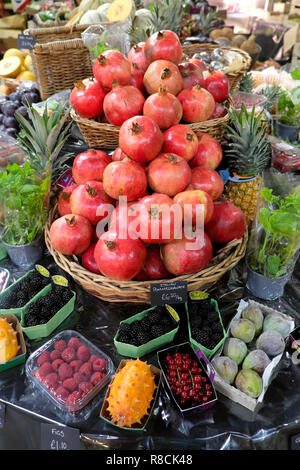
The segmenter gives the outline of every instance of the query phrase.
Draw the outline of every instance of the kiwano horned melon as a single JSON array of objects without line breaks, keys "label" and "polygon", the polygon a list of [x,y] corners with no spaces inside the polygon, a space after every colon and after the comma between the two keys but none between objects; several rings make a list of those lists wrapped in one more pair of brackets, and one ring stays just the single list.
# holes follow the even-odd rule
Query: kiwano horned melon
[{"label": "kiwano horned melon", "polygon": [[151,370],[148,364],[137,359],[138,360],[129,360],[126,364],[115,376],[110,386],[109,395],[107,399],[109,406],[107,409],[112,417],[112,422],[122,427],[130,427],[135,423],[141,423],[141,419],[147,414],[152,400],[154,391],[156,387],[154,375]]},{"label": "kiwano horned melon", "polygon": [[8,321],[4,318],[0,318],[0,365],[12,359],[16,356],[18,349],[18,342],[16,337],[17,333]]}]

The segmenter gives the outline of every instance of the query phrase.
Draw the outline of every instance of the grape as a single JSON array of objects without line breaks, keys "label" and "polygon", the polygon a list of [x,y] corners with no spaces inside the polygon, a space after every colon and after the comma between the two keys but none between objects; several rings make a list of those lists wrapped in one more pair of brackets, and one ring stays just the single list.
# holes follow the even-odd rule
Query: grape
[{"label": "grape", "polygon": [[17,109],[16,113],[17,112],[27,119],[28,119],[28,117],[27,108],[25,106],[21,106]]},{"label": "grape", "polygon": [[18,107],[18,105],[10,101],[7,101],[1,105],[1,110],[5,116],[11,116],[13,117],[15,112]]},{"label": "grape", "polygon": [[8,128],[5,130],[6,134],[7,134],[12,137],[15,137],[16,136],[17,130],[16,128]]},{"label": "grape", "polygon": [[4,116],[3,121],[3,125],[7,128],[15,128],[19,125],[14,117],[10,117]]},{"label": "grape", "polygon": [[29,92],[24,93],[21,101],[25,106],[27,103],[26,98],[31,103],[36,103],[40,101],[40,99],[38,95],[34,92],[29,91]]},{"label": "grape", "polygon": [[0,123],[1,125],[3,121],[3,117],[4,117],[1,113],[0,116]]},{"label": "grape", "polygon": [[9,100],[15,102],[19,103],[21,98],[19,93],[17,92],[13,92],[15,93],[11,93],[9,96]]}]

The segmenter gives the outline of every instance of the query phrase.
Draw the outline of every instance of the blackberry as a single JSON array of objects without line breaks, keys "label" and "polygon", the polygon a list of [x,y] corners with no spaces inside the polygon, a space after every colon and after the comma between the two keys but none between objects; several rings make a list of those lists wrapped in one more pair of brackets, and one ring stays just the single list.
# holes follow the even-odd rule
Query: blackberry
[{"label": "blackberry", "polygon": [[139,343],[136,337],[129,337],[128,340],[128,344],[130,344],[134,346],[139,346]]},{"label": "blackberry", "polygon": [[203,326],[203,322],[201,317],[200,316],[193,318],[190,323],[194,327],[200,328],[199,329]]},{"label": "blackberry", "polygon": [[210,336],[211,332],[211,328],[207,327],[203,327],[201,331],[207,335],[208,336]]},{"label": "blackberry", "polygon": [[213,322],[219,321],[219,316],[217,312],[215,311],[208,314],[208,321],[211,323],[215,323]]},{"label": "blackberry", "polygon": [[192,303],[191,302],[188,306],[190,316],[191,315],[196,315],[198,312],[198,306],[196,302]]},{"label": "blackberry", "polygon": [[164,334],[164,330],[163,326],[158,324],[154,324],[151,328],[150,333],[151,331],[151,336],[154,338],[156,338],[163,335]]},{"label": "blackberry", "polygon": [[123,333],[119,333],[117,339],[117,341],[124,343],[130,343],[130,335]]},{"label": "blackberry", "polygon": [[125,333],[130,333],[131,329],[131,328],[130,324],[124,323],[122,325],[121,323],[119,327],[119,331],[120,335],[122,333],[127,334]]},{"label": "blackberry", "polygon": [[149,311],[148,318],[151,324],[156,324],[160,321],[161,315],[160,311],[156,309],[150,312]]},{"label": "blackberry", "polygon": [[144,318],[140,320],[140,323],[143,330],[148,331],[149,331],[151,325],[149,319],[146,317],[144,317]]},{"label": "blackberry", "polygon": [[131,326],[131,331],[133,334],[137,334],[138,333],[142,330],[141,325],[139,320],[135,320],[137,321],[132,322],[130,326]]},{"label": "blackberry", "polygon": [[214,324],[213,328],[214,332],[219,333],[221,333],[223,336],[223,330],[222,326],[220,322],[219,322],[215,324]]},{"label": "blackberry", "polygon": [[204,346],[206,345],[209,340],[209,336],[202,330],[203,331],[198,331],[198,332],[195,338],[198,343]]},{"label": "blackberry", "polygon": [[137,339],[140,345],[146,344],[146,343],[150,341],[151,338],[150,338],[149,334],[144,331],[142,331],[137,334]]}]

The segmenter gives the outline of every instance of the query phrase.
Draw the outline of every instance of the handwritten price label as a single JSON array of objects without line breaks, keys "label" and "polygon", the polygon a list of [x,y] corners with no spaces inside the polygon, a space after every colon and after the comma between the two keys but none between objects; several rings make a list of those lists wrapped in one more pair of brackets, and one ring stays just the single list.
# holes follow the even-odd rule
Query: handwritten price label
[{"label": "handwritten price label", "polygon": [[151,284],[151,306],[158,306],[167,304],[170,305],[174,304],[185,303],[187,299],[187,281],[175,281],[177,282],[159,283],[155,284]]},{"label": "handwritten price label", "polygon": [[51,424],[47,424],[41,423],[41,446],[42,450],[56,450],[60,451],[65,450],[80,450],[80,431],[77,429],[65,426],[56,426]]}]

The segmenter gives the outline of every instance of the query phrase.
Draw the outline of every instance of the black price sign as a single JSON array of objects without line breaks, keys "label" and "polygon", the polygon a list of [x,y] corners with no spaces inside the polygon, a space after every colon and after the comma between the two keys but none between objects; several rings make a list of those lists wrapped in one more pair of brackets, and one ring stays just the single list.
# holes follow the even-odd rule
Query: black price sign
[{"label": "black price sign", "polygon": [[5,420],[5,414],[6,408],[4,403],[0,402],[0,429],[4,428]]},{"label": "black price sign", "polygon": [[300,450],[300,434],[296,434],[298,435],[291,436],[291,450]]},{"label": "black price sign", "polygon": [[80,431],[77,429],[65,426],[56,426],[51,424],[47,424],[41,423],[41,450],[80,450]]},{"label": "black price sign", "polygon": [[164,283],[151,284],[151,306],[159,306],[167,304],[171,305],[174,304],[185,303],[187,300],[187,281],[176,281],[172,282]]},{"label": "black price sign", "polygon": [[27,49],[31,50],[33,49],[36,42],[36,37],[32,35],[23,34],[19,34],[18,37],[18,49]]}]

